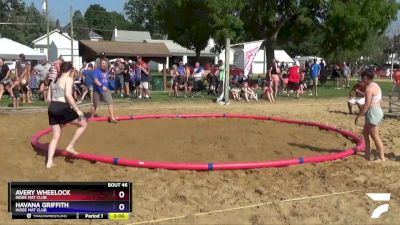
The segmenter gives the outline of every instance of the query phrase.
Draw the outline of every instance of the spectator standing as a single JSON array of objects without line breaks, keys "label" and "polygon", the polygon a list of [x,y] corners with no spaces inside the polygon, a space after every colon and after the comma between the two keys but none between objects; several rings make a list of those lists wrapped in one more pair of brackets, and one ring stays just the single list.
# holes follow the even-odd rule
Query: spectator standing
[{"label": "spectator standing", "polygon": [[[92,63],[89,63],[87,67],[87,68],[82,71],[82,74],[84,78],[85,84],[87,88],[90,98],[91,101],[93,101],[94,76],[93,71],[94,73],[94,67]],[[83,101],[85,96],[83,94],[81,101]]]},{"label": "spectator standing", "polygon": [[197,63],[196,61],[195,66],[193,73],[194,82],[193,84],[193,88],[195,91],[199,91],[203,89],[203,77],[205,72],[203,68],[198,61]]},{"label": "spectator standing", "polygon": [[178,80],[178,84],[175,88],[176,94],[179,88],[180,89],[184,89],[185,93],[185,98],[187,95],[187,89],[186,70],[185,66],[184,66],[182,61],[180,61],[178,67],[177,66]]},{"label": "spectator standing", "polygon": [[294,91],[296,93],[296,97],[298,100],[299,96],[299,92],[300,74],[301,72],[300,65],[298,61],[296,61],[296,64],[289,69],[288,85],[288,89],[287,93],[288,97],[290,95],[290,91]]},{"label": "spectator standing", "polygon": [[391,90],[390,96],[393,97],[393,95],[394,95],[396,91],[398,96],[398,101],[400,101],[400,72],[399,68],[400,68],[397,64],[395,67],[396,70],[393,75],[393,83],[392,92]]},{"label": "spectator standing", "polygon": [[278,65],[279,62],[275,59],[273,59],[271,69],[270,67],[269,74],[269,81],[270,79],[273,83],[274,97],[276,98],[278,91],[279,87],[280,79],[281,70]]},{"label": "spectator standing", "polygon": [[115,93],[117,96],[119,92],[122,98],[123,96],[124,98],[124,92],[123,92],[125,84],[124,81],[124,72],[125,68],[124,61],[123,59],[117,59],[114,65],[115,73]]},{"label": "spectator standing", "polygon": [[101,101],[105,102],[108,107],[110,115],[110,122],[114,123],[118,123],[114,112],[113,100],[112,99],[111,93],[108,87],[109,87],[109,75],[107,70],[108,64],[108,60],[104,59],[100,59],[100,67],[98,68],[93,72],[94,82],[93,105],[92,112],[91,116],[94,117],[96,113],[97,108],[100,102]]},{"label": "spectator standing", "polygon": [[176,85],[178,81],[177,82],[178,75],[177,70],[177,66],[175,65],[173,65],[170,71],[171,78],[170,83],[170,87],[168,96],[171,96],[171,94],[174,94],[174,96],[177,96],[177,93],[173,90],[175,90],[174,86]]},{"label": "spectator standing", "polygon": [[216,75],[218,75],[218,82],[219,80],[218,89],[218,93],[219,97],[218,97],[216,102],[218,103],[223,101],[224,99],[224,89],[225,73],[225,69],[224,62],[221,60],[219,60],[218,63],[218,70],[216,71]]},{"label": "spectator standing", "polygon": [[138,63],[137,65],[140,71],[141,80],[140,81],[140,90],[139,99],[141,99],[143,97],[147,99],[151,98],[150,97],[149,87],[150,75],[150,69],[147,63],[140,57],[138,57]]},{"label": "spectator standing", "polygon": [[47,95],[46,90],[46,80],[48,79],[49,73],[51,66],[47,61],[48,60],[41,60],[39,64],[34,67],[34,73],[37,74],[38,78],[39,88],[39,93],[43,99],[45,99]]},{"label": "spectator standing", "polygon": [[310,75],[312,82],[313,88],[312,86],[312,91],[311,95],[318,97],[318,87],[317,89],[318,84],[318,80],[320,75],[321,69],[320,65],[317,63],[317,59],[314,59],[314,62],[311,67]]},{"label": "spectator standing", "polygon": [[343,88],[349,88],[349,83],[350,73],[351,75],[350,71],[350,68],[345,61],[343,64]]},{"label": "spectator standing", "polygon": [[10,76],[10,72],[11,72],[9,68],[5,63],[5,62],[4,58],[0,58],[0,102],[1,100],[5,90],[9,93],[10,97],[14,98],[13,97],[13,92],[12,90],[13,82]]}]

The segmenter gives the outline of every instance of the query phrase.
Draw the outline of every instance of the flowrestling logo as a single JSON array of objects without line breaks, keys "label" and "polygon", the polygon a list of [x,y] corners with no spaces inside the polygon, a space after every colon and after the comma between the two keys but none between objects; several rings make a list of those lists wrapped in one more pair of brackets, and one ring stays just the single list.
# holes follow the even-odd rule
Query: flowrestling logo
[{"label": "flowrestling logo", "polygon": [[[367,196],[371,198],[373,201],[388,202],[390,201],[390,198],[391,194],[389,193],[367,193]],[[380,217],[383,213],[388,212],[389,208],[389,203],[385,203],[377,207],[372,213],[371,218],[375,219],[380,218]]]}]

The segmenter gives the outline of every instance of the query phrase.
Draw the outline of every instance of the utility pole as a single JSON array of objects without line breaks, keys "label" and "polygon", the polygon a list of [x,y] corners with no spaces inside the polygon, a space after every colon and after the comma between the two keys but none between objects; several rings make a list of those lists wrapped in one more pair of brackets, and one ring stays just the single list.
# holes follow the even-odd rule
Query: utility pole
[{"label": "utility pole", "polygon": [[47,28],[47,36],[46,34],[47,38],[47,60],[50,60],[49,55],[50,55],[50,51],[49,46],[50,46],[49,35],[49,9],[48,0],[45,0],[45,8],[46,6],[45,11],[46,16]]},{"label": "utility pole", "polygon": [[[70,20],[71,36],[71,63],[74,64],[74,48],[73,44],[74,40],[73,23],[73,8],[71,4],[70,9]],[[77,64],[76,66],[78,66]]]},{"label": "utility pole", "polygon": [[225,76],[224,93],[224,100],[225,104],[229,104],[229,91],[230,73],[229,75],[230,69],[230,38],[227,38],[226,40],[225,53]]}]

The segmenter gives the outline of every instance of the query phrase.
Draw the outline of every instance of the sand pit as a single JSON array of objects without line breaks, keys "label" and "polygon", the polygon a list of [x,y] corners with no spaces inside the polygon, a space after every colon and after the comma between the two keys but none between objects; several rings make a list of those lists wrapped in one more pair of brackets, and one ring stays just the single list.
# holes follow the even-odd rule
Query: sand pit
[{"label": "sand pit", "polygon": [[[85,160],[68,160],[64,157],[55,158],[56,167],[49,170],[45,169],[45,157],[35,152],[30,144],[30,140],[33,134],[48,126],[46,111],[38,113],[20,113],[5,114],[0,117],[0,172],[0,225],[25,225],[29,224],[48,225],[83,225],[96,224],[131,225],[135,223],[184,215],[188,217],[153,224],[232,224],[395,224],[400,224],[400,184],[399,180],[400,168],[400,121],[388,118],[382,125],[381,131],[389,162],[385,164],[369,162],[359,156],[351,156],[346,159],[323,163],[264,169],[204,172],[192,171],[153,170],[118,166],[101,163],[92,163]],[[60,220],[54,221],[34,220],[12,220],[7,211],[7,182],[12,181],[122,181],[134,182],[134,210],[128,221]],[[118,115],[201,113],[211,112],[265,115],[285,118],[316,121],[337,126],[361,134],[363,124],[354,126],[354,116],[346,115],[346,98],[339,99],[314,99],[289,102],[279,102],[275,105],[267,104],[232,104],[228,107],[205,103],[197,104],[185,103],[163,104],[147,102],[137,104],[131,107],[117,107]],[[162,126],[172,123],[179,123],[184,120],[165,121],[161,120],[123,122],[115,126],[107,123],[90,124],[88,132],[77,146],[90,154],[100,150],[106,136],[115,137],[129,127],[129,131],[148,129],[148,133],[160,132],[164,136],[173,136],[170,128],[165,128],[164,132],[158,131],[158,123],[164,122]],[[315,147],[334,151],[345,149],[346,139],[316,129],[317,136],[307,135],[301,141],[315,140],[320,144]],[[372,211],[382,203],[372,201],[365,193],[391,193],[390,208],[378,221],[370,218]],[[195,217],[193,214],[258,204],[264,202],[273,202],[268,205]],[[282,200],[355,190],[342,195],[334,195],[321,198],[282,203]],[[104,149],[106,153],[125,154],[119,143],[114,141],[113,149]],[[310,148],[289,147],[288,151],[315,154]],[[249,123],[261,131],[268,128],[258,121],[250,120],[239,123]],[[150,138],[145,140],[138,138],[143,148],[148,144],[156,145],[158,139]],[[254,134],[253,129],[247,129],[250,137],[265,138],[263,134]],[[313,132],[311,127],[304,131],[295,125],[292,132]],[[89,140],[92,132],[108,134]],[[172,145],[161,148],[168,154],[160,156],[167,158]],[[175,127],[173,132],[185,137],[185,132]],[[337,138],[338,144],[331,140],[318,142],[322,138]],[[254,147],[250,138],[246,142],[248,150]],[[71,131],[67,130],[61,147],[65,147],[65,141]],[[271,152],[265,159],[273,159],[275,153]],[[99,131],[91,128],[104,126],[105,130]],[[106,109],[102,108],[99,115],[107,115]],[[191,141],[190,136],[186,135],[186,141]],[[207,149],[211,146],[210,142],[206,142]],[[190,148],[186,147],[183,151],[189,152]],[[229,159],[226,153],[222,159]],[[133,135],[129,139],[135,139],[137,135]],[[285,132],[277,129],[272,132]],[[131,144],[129,150],[135,150]],[[171,148],[173,152],[180,148]],[[376,154],[375,146],[372,153]],[[139,123],[145,125],[139,128]],[[239,134],[235,137],[244,137]]]},{"label": "sand pit", "polygon": [[[153,119],[122,121],[117,125],[104,122],[92,122],[77,148],[80,152],[114,156],[119,158],[136,159],[147,161],[159,161],[196,163],[219,162],[227,163],[268,161],[313,156],[337,152],[352,147],[353,143],[338,134],[332,132],[322,131],[318,128],[314,127],[276,122],[247,119],[228,118],[197,118],[195,119]],[[65,147],[73,136],[74,127],[66,127],[60,147]],[[51,133],[43,138],[42,142],[48,143],[51,138]]]}]

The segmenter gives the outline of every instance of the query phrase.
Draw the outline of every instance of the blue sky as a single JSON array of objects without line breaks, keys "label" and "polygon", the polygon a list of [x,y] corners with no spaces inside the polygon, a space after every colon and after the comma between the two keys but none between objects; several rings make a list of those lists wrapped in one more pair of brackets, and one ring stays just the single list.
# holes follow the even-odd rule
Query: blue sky
[{"label": "blue sky", "polygon": [[[105,8],[109,11],[113,11],[122,12],[123,10],[123,6],[126,0],[67,0],[49,0],[49,9],[50,15],[54,20],[59,19],[62,26],[66,25],[69,21],[70,15],[70,6],[72,5],[74,10],[81,10],[82,15],[91,4],[99,4]],[[25,0],[23,1],[30,5],[32,1],[38,9],[41,10],[43,2],[43,0]]]}]

